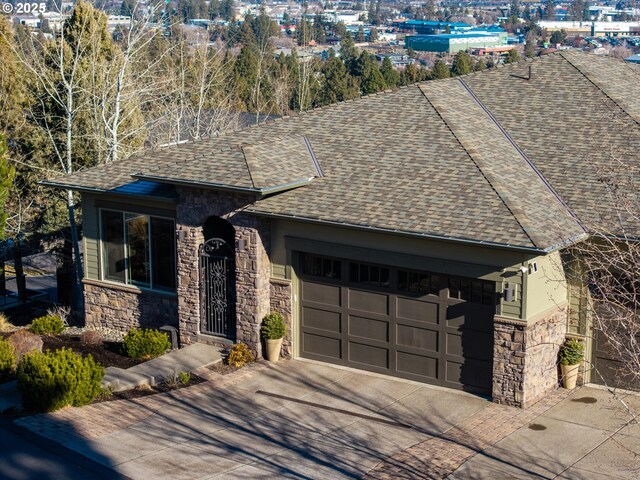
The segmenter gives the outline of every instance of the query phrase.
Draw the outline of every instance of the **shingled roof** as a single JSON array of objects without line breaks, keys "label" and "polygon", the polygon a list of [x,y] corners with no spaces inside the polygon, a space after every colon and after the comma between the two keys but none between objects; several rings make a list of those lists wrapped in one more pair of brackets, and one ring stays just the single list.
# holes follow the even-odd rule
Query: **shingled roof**
[{"label": "shingled roof", "polygon": [[613,202],[598,166],[610,161],[611,154],[632,156],[640,145],[640,83],[637,78],[640,68],[617,60],[575,52],[560,52],[538,59],[463,77],[419,84],[326,107],[254,127],[152,153],[107,166],[98,167],[47,182],[52,185],[83,190],[109,191],[138,179],[247,190],[260,194],[247,212],[416,235],[543,251],[549,251],[585,237],[585,225],[608,222],[614,231]]}]

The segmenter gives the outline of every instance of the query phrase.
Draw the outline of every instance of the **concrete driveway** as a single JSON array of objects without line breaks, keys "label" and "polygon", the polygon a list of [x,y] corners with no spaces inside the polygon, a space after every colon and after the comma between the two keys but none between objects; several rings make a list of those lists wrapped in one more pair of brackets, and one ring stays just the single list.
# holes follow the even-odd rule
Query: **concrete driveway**
[{"label": "concrete driveway", "polygon": [[117,401],[21,419],[19,424],[128,477],[137,479],[280,478],[359,478],[368,474],[370,478],[499,478],[558,478],[596,478],[597,473],[606,472],[608,478],[636,478],[631,452],[640,450],[640,430],[636,425],[617,431],[625,418],[602,390],[580,389],[570,396],[562,390],[545,404],[527,411],[495,405],[485,399],[423,385],[297,360],[272,365],[261,364],[191,388],[129,402]]}]

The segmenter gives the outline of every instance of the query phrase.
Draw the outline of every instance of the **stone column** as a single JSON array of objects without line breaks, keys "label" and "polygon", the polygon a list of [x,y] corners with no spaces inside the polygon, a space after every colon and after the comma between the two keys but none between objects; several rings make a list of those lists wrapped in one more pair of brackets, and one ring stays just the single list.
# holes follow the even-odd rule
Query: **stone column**
[{"label": "stone column", "polygon": [[557,364],[558,352],[564,340],[566,332],[566,306],[560,306],[551,311],[525,322],[498,316],[494,316],[494,354],[493,377],[493,402],[526,408],[538,401],[558,386]]}]

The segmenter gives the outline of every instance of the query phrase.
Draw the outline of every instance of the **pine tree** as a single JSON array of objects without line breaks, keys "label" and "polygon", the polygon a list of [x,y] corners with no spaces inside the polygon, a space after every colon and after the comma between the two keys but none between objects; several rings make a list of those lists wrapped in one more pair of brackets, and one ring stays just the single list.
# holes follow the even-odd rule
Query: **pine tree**
[{"label": "pine tree", "polygon": [[521,60],[521,58],[517,51],[514,49],[510,49],[507,53],[504,63],[507,64],[515,63]]},{"label": "pine tree", "polygon": [[441,79],[450,77],[451,75],[450,69],[447,66],[442,60],[436,60],[432,69],[431,73],[432,79]]},{"label": "pine tree", "polygon": [[472,72],[472,60],[469,54],[463,51],[459,51],[455,56],[453,62],[451,70],[453,75],[464,75],[468,74]]},{"label": "pine tree", "polygon": [[389,58],[390,57],[385,57],[382,62],[380,70],[388,88],[392,88],[397,86],[400,81],[400,75],[396,69],[393,66]]},{"label": "pine tree", "polygon": [[514,18],[519,18],[519,8],[520,10],[519,1],[517,0],[512,0],[511,6],[510,9],[510,16]]},{"label": "pine tree", "polygon": [[362,43],[366,41],[366,39],[364,29],[362,25],[360,25],[356,36],[356,40],[354,40],[358,43]]},{"label": "pine tree", "polygon": [[5,239],[6,222],[7,218],[6,204],[13,184],[14,172],[15,174],[13,167],[9,164],[7,143],[5,137],[0,133],[0,241]]},{"label": "pine tree", "polygon": [[370,30],[369,37],[369,42],[374,42],[378,40],[378,31],[376,28],[372,27]]},{"label": "pine tree", "polygon": [[544,19],[550,21],[554,21],[556,17],[555,13],[554,0],[547,0],[545,1],[544,12]]}]

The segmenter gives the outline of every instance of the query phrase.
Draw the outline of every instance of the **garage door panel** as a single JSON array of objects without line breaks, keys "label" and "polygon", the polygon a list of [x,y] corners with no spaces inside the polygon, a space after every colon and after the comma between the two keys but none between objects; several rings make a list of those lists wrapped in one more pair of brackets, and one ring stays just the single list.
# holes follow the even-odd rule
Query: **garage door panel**
[{"label": "garage door panel", "polygon": [[438,324],[439,322],[438,314],[439,310],[439,306],[437,302],[419,300],[402,297],[397,297],[396,305],[396,314],[398,318],[400,318],[428,323]]},{"label": "garage door panel", "polygon": [[389,342],[389,322],[357,316],[351,315],[349,317],[348,327],[349,335],[384,342]]},{"label": "garage door panel", "polygon": [[387,294],[350,289],[348,291],[348,307],[351,309],[383,315],[389,315],[389,298]]},{"label": "garage door panel", "polygon": [[348,347],[348,362],[357,363],[363,365],[385,369],[389,369],[389,350],[386,348],[354,342],[349,342]]},{"label": "garage door panel", "polygon": [[341,286],[322,284],[317,282],[305,281],[302,285],[302,300],[314,302],[320,304],[339,307],[341,304]]},{"label": "garage door panel", "polygon": [[446,323],[447,327],[453,327],[464,328],[480,332],[493,332],[493,314],[491,308],[483,305],[476,305],[468,303],[457,303],[459,304],[449,305],[446,310]]},{"label": "garage door panel", "polygon": [[427,329],[398,324],[396,328],[396,344],[400,346],[411,347],[434,352],[438,352],[439,348],[438,342],[439,332],[436,330]]},{"label": "garage door panel", "polygon": [[396,368],[398,372],[414,375],[421,377],[425,380],[434,381],[438,379],[438,361],[437,357],[432,357],[421,355],[417,355],[405,352],[398,351],[396,355]]},{"label": "garage door panel", "polygon": [[456,388],[460,388],[461,384],[463,390],[478,391],[487,391],[487,385],[491,385],[492,379],[492,366],[490,362],[467,360],[463,363],[449,360],[445,362],[445,382]]},{"label": "garage door panel", "polygon": [[342,341],[338,338],[332,338],[328,336],[321,335],[305,332],[303,335],[303,351],[307,356],[312,355],[315,357],[322,357],[337,360],[342,359],[341,350]]},{"label": "garage door panel", "polygon": [[446,333],[446,354],[449,355],[473,359],[485,359],[493,357],[493,336],[488,334],[483,334],[476,332],[463,330],[462,332]]},{"label": "garage door panel", "polygon": [[322,330],[339,333],[341,332],[341,314],[334,312],[306,306],[303,307],[302,324],[305,327]]},{"label": "garage door panel", "polygon": [[[483,304],[485,296],[473,294],[473,280],[458,279],[458,289],[436,288],[449,280],[447,276],[358,263],[358,275],[339,275],[332,278],[301,275],[301,319],[302,355],[305,357],[464,390],[487,393],[491,392],[493,354],[493,318],[495,305]],[[372,281],[370,272],[388,269],[387,283],[366,283]],[[343,265],[350,260],[334,259],[333,264]],[[400,282],[401,273],[408,280],[404,283]],[[369,272],[364,278],[361,271]],[[411,281],[414,277],[421,281]]]}]

